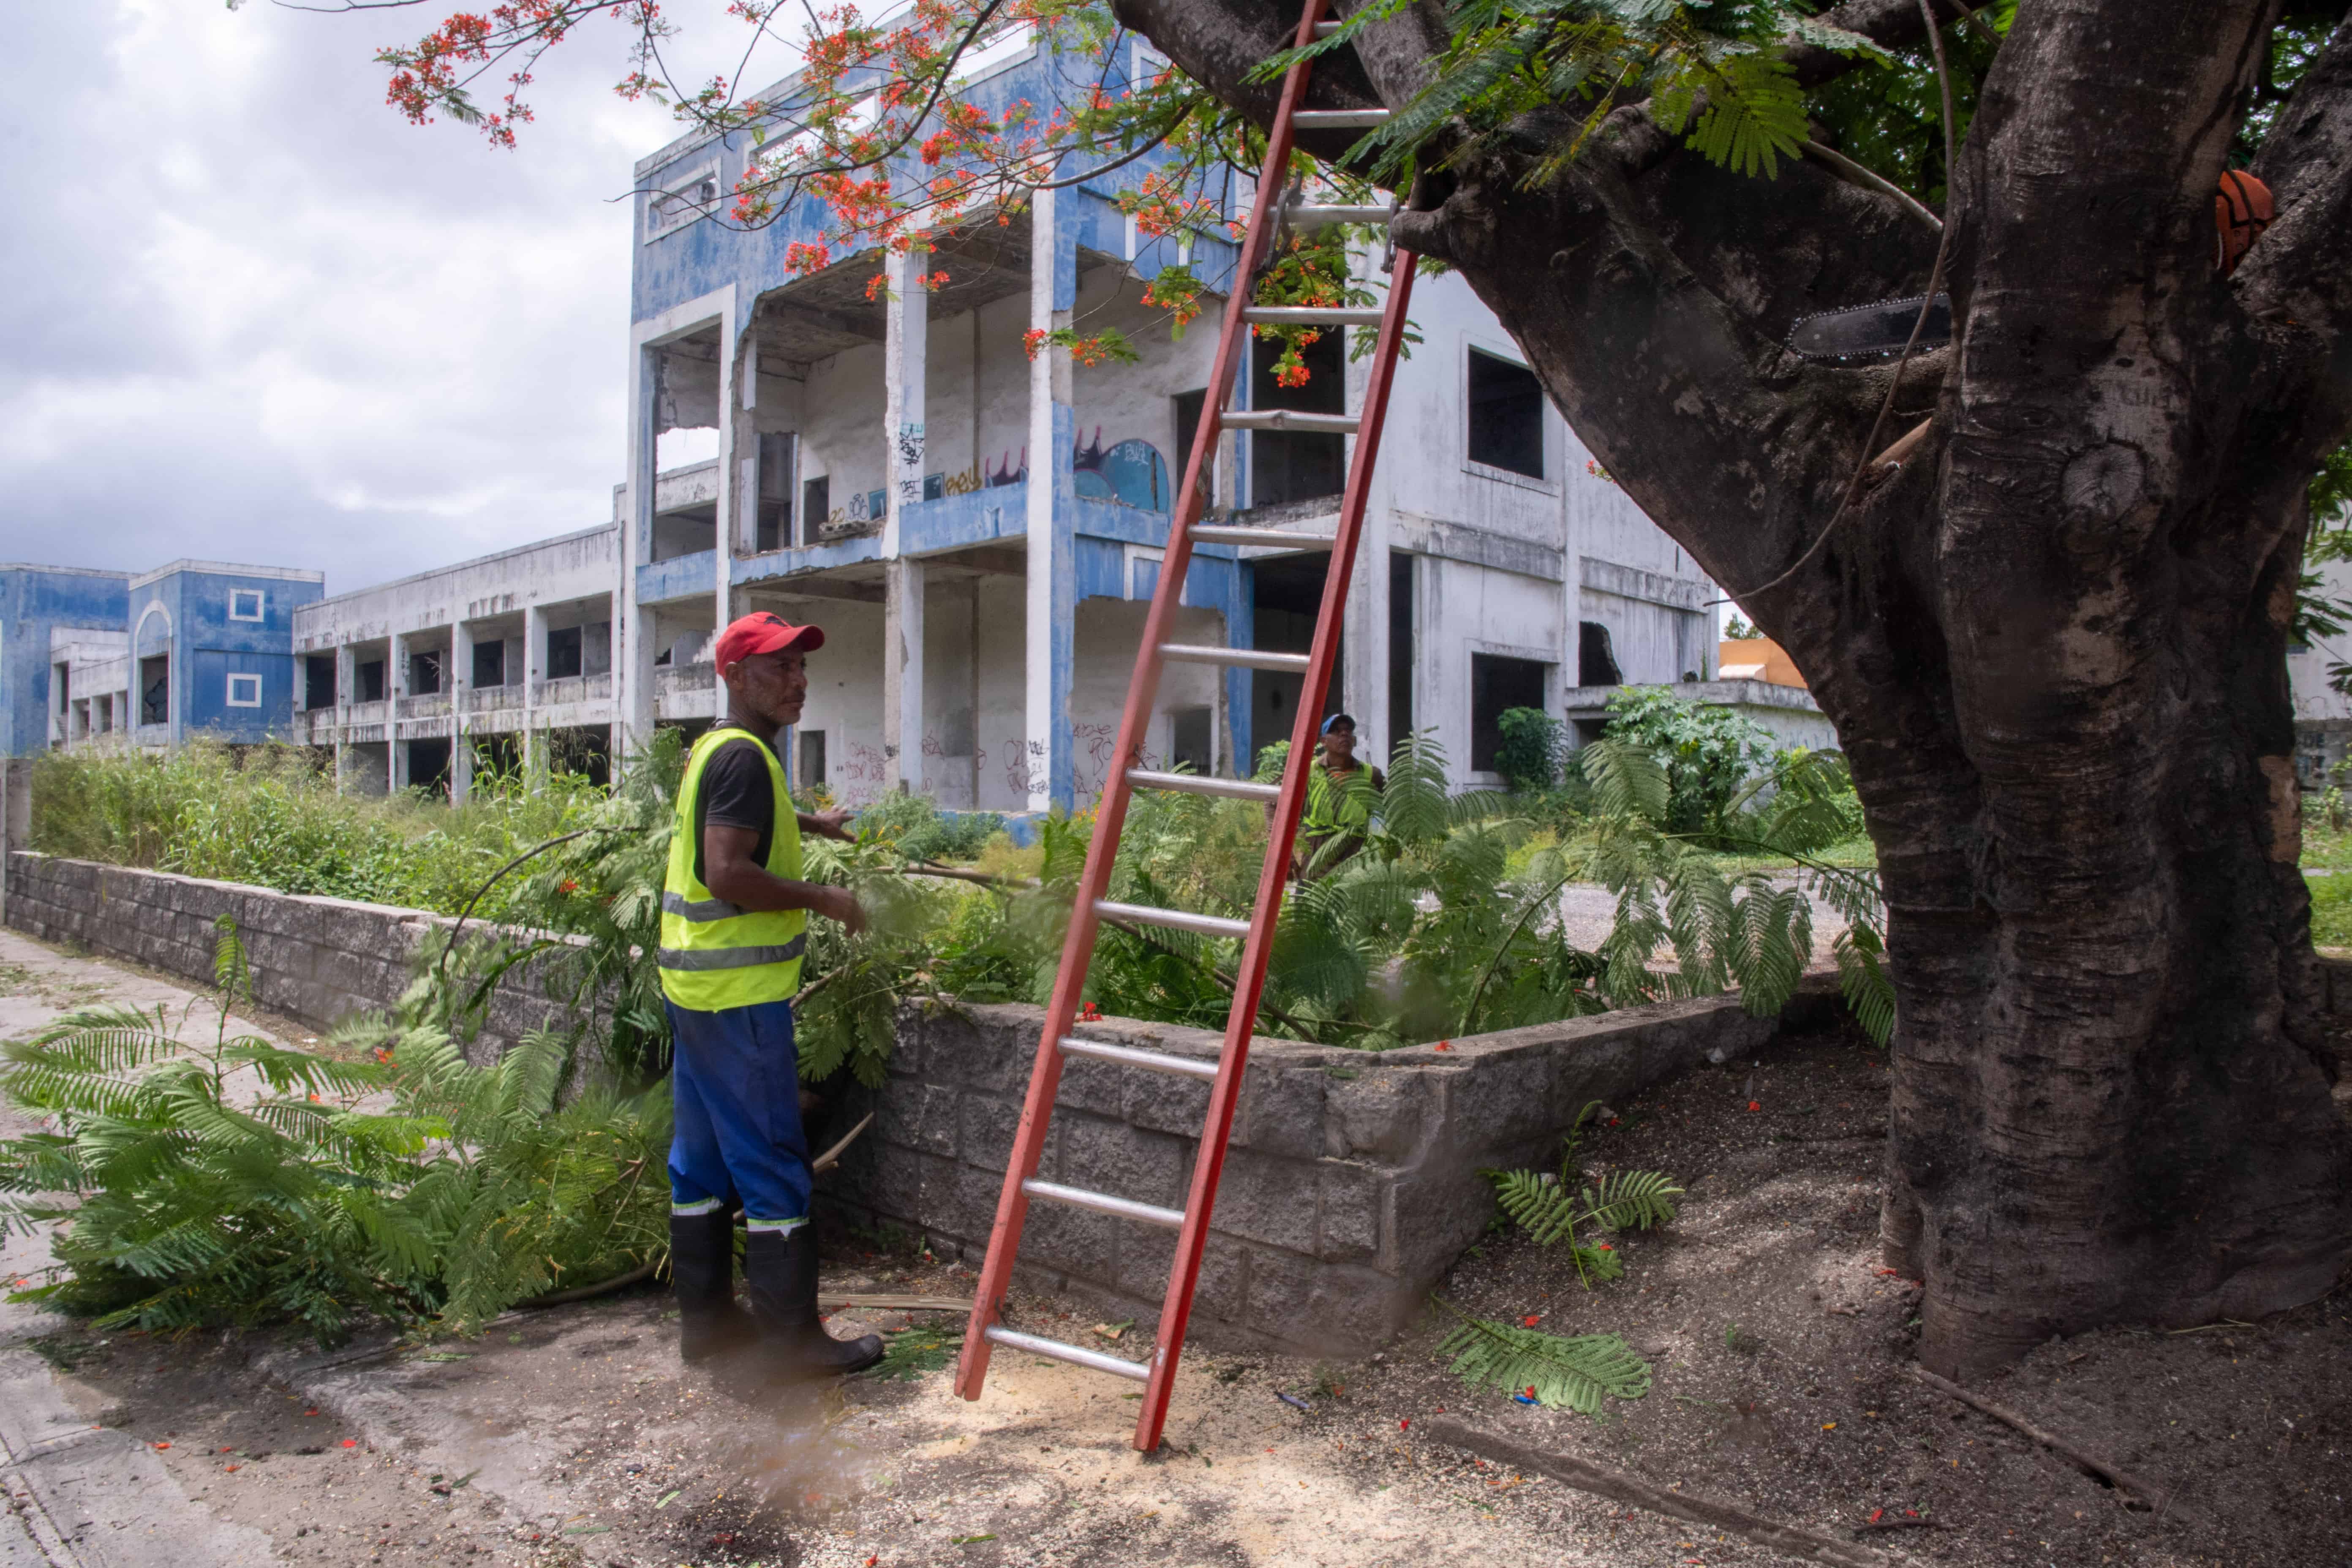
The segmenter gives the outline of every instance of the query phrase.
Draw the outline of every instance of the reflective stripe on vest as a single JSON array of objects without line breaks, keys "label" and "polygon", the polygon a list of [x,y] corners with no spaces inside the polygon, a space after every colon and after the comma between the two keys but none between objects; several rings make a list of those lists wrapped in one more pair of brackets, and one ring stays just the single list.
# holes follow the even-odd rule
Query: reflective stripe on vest
[{"label": "reflective stripe on vest", "polygon": [[737,728],[727,726],[709,731],[695,743],[681,781],[661,905],[657,964],[664,993],[677,1005],[698,1011],[716,1011],[788,999],[798,992],[808,919],[806,910],[753,911],[717,896],[696,877],[696,819],[704,774],[711,757],[730,742],[747,741],[758,745],[769,774],[775,811],[765,869],[782,879],[798,881],[802,876],[800,835],[794,809],[773,750]]}]

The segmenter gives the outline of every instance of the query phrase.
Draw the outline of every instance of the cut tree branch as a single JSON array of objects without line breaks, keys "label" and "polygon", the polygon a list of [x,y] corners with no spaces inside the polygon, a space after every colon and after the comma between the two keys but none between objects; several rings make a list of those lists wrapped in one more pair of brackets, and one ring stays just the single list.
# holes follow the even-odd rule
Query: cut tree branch
[{"label": "cut tree branch", "polygon": [[1889,1568],[1890,1558],[1870,1548],[1843,1542],[1817,1531],[1765,1519],[1726,1501],[1681,1489],[1669,1489],[1629,1475],[1607,1469],[1573,1456],[1545,1451],[1471,1427],[1456,1420],[1441,1417],[1426,1423],[1427,1436],[1560,1481],[1579,1489],[1689,1522],[1719,1529],[1772,1551],[1843,1568]]}]

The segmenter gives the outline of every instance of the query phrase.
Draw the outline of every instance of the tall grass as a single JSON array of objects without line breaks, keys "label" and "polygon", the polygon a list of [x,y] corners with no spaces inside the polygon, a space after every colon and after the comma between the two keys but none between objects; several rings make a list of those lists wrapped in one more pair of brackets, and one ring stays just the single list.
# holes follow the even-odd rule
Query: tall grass
[{"label": "tall grass", "polygon": [[[455,914],[494,871],[524,850],[581,825],[605,793],[578,775],[557,773],[530,783],[515,774],[477,773],[473,801],[454,808],[415,793],[386,799],[339,795],[310,751],[279,745],[236,748],[199,742],[166,756],[52,752],[37,763],[33,777],[32,847],[51,854],[261,886],[289,893],[318,894]],[[501,883],[479,912],[496,919],[513,889]]]}]

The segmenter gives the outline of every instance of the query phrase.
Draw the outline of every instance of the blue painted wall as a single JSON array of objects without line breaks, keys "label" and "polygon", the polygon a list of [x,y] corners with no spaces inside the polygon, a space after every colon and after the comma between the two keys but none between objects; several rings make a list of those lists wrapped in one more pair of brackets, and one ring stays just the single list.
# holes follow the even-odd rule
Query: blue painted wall
[{"label": "blue painted wall", "polygon": [[0,755],[30,756],[47,749],[51,701],[50,633],[57,628],[121,630],[125,624],[130,574],[11,565],[0,567]]},{"label": "blue painted wall", "polygon": [[[131,590],[126,614],[132,643],[131,698],[136,717],[142,700],[137,660],[163,651],[170,655],[171,707],[167,738],[174,745],[199,734],[242,744],[257,742],[286,730],[297,701],[298,674],[292,653],[293,610],[323,597],[322,582],[191,567],[170,571]],[[258,676],[258,706],[231,705],[230,676]],[[253,595],[259,595],[258,620],[232,615],[233,606],[251,613]],[[141,742],[157,739],[152,729],[142,725]]]}]

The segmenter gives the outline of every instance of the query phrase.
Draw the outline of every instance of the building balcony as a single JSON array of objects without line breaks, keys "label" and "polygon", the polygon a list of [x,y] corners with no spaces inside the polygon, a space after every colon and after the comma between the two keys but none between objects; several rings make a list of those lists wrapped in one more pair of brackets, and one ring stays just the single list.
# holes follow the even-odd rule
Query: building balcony
[{"label": "building balcony", "polygon": [[383,700],[352,703],[345,711],[344,722],[351,725],[373,724],[381,726],[389,717],[389,703]]},{"label": "building balcony", "polygon": [[446,718],[450,711],[450,699],[447,695],[436,693],[398,699],[398,717],[403,721]]},{"label": "building balcony", "polygon": [[610,700],[612,693],[612,678],[609,672],[600,674],[566,678],[540,682],[534,691],[535,706],[542,708],[556,707],[583,702]]},{"label": "building balcony", "polygon": [[466,693],[465,709],[471,713],[484,713],[520,709],[523,705],[522,688],[518,684],[491,687],[473,688]]},{"label": "building balcony", "polygon": [[680,666],[657,668],[655,673],[656,719],[676,721],[716,718],[718,708],[716,668],[710,662],[697,662]]}]

